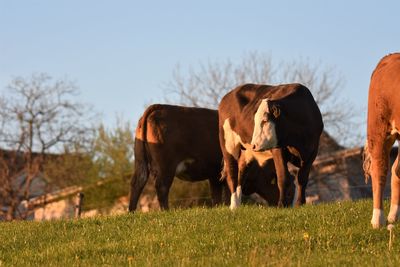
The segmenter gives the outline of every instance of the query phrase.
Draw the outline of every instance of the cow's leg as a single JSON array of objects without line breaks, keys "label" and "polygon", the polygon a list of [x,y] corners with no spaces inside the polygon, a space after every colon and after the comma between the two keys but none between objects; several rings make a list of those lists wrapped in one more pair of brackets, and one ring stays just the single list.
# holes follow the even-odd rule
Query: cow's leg
[{"label": "cow's leg", "polygon": [[297,176],[297,192],[298,192],[296,201],[295,205],[298,206],[302,205],[306,203],[306,195],[305,193],[308,182],[310,170],[311,170],[312,162],[304,164],[299,170]]},{"label": "cow's leg", "polygon": [[293,203],[295,195],[296,187],[294,183],[294,177],[289,171],[289,183],[286,196],[286,200],[289,206],[291,206]]},{"label": "cow's leg", "polygon": [[387,219],[389,223],[394,223],[398,218],[400,214],[400,178],[397,172],[399,161],[399,157],[398,155],[392,167],[391,172],[391,200],[390,211]]},{"label": "cow's leg", "polygon": [[225,205],[229,205],[230,203],[230,195],[231,193],[228,185],[225,180],[225,183],[223,183],[223,202]]},{"label": "cow's leg", "polygon": [[148,173],[146,172],[140,172],[139,168],[137,166],[135,172],[133,175],[131,181],[130,201],[129,204],[129,211],[132,212],[136,210],[137,205],[139,198],[148,179]]},{"label": "cow's leg", "polygon": [[[305,193],[309,178],[310,170],[311,172],[312,165],[318,153],[318,149],[316,149],[311,155],[308,160],[308,161],[303,163],[303,164],[299,169],[296,177],[297,181],[297,197],[295,205],[298,206],[302,205],[306,203],[306,195]],[[316,148],[320,145],[316,144],[315,146]]]},{"label": "cow's leg", "polygon": [[156,191],[161,210],[165,210],[169,209],[168,197],[170,188],[172,184],[174,178],[175,172],[173,168],[167,168],[169,169],[164,169],[159,173],[156,176],[155,183]]},{"label": "cow's leg", "polygon": [[378,228],[384,225],[385,221],[383,207],[383,193],[386,182],[386,178],[388,170],[389,162],[389,154],[390,148],[393,142],[388,142],[389,140],[384,141],[384,137],[379,140],[375,140],[372,147],[368,142],[371,155],[371,174],[373,194],[373,213],[372,217],[371,222],[373,228]]},{"label": "cow's leg", "polygon": [[280,148],[273,148],[272,151],[273,158],[276,172],[277,176],[277,182],[279,190],[279,194],[278,207],[287,206],[288,206],[287,200],[286,195],[287,197],[287,191],[290,180],[289,173],[286,160],[285,159],[283,154],[283,150]]},{"label": "cow's leg", "polygon": [[241,200],[241,188],[238,183],[238,164],[235,158],[228,154],[224,157],[224,161],[226,172],[226,180],[231,194],[230,205],[230,209],[233,210],[237,208],[240,204]]},{"label": "cow's leg", "polygon": [[231,193],[227,182],[227,173],[226,166],[227,165],[223,164],[223,169],[221,172],[221,176],[219,179],[220,182],[222,187],[222,201],[224,205],[229,205],[230,201],[230,197]]},{"label": "cow's leg", "polygon": [[[244,153],[242,153],[238,161],[238,188],[240,188],[240,194],[242,194],[243,185],[245,184],[247,175],[246,177],[245,173],[247,172],[249,165],[250,164],[246,162]],[[241,198],[241,195],[240,196]]]},{"label": "cow's leg", "polygon": [[222,202],[222,192],[224,184],[220,181],[219,180],[219,179],[215,177],[209,179],[210,191],[211,191],[212,203],[213,206],[220,205]]}]

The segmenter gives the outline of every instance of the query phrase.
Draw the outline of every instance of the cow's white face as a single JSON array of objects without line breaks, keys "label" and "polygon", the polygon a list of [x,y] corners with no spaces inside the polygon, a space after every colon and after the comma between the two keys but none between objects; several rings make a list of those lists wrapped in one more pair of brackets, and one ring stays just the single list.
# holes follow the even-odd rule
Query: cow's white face
[{"label": "cow's white face", "polygon": [[275,126],[275,123],[270,119],[272,115],[269,109],[268,103],[269,99],[263,99],[260,104],[254,116],[254,125],[253,134],[251,142],[252,147],[254,151],[262,151],[267,150],[273,148],[277,146],[277,138]]}]

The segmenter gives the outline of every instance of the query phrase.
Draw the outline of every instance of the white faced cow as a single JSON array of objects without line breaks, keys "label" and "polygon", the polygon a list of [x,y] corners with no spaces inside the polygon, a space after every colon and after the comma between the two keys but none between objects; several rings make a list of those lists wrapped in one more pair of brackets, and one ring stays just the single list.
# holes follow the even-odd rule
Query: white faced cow
[{"label": "white faced cow", "polygon": [[297,176],[297,194],[296,206],[305,203],[305,191],[311,166],[318,152],[319,141],[323,128],[323,123],[320,111],[310,91],[304,86],[300,84],[290,84],[275,86],[251,84],[245,84],[234,89],[223,97],[219,106],[219,137],[227,175],[227,181],[231,194],[231,201],[230,208],[234,209],[240,204],[242,191],[243,179],[246,169],[250,162],[256,161],[262,167],[268,159],[273,158],[278,179],[279,197],[278,206],[289,206],[288,191],[291,180],[287,165],[288,161],[299,168]]}]

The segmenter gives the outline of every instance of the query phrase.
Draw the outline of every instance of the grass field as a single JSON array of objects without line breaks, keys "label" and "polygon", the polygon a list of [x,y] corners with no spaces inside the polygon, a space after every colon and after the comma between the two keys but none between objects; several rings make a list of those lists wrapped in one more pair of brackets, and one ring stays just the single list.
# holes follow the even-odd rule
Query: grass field
[{"label": "grass field", "polygon": [[140,213],[111,217],[100,217],[88,219],[47,222],[24,222],[0,223],[0,266],[155,266],[400,266],[400,240],[397,236],[400,231],[400,225],[396,225],[392,232],[395,237],[389,250],[389,233],[388,229],[372,230],[369,224],[372,207],[371,201],[360,201],[328,204],[289,209],[282,209],[251,206],[243,206],[233,213],[226,207],[213,208],[198,208],[165,212]]}]

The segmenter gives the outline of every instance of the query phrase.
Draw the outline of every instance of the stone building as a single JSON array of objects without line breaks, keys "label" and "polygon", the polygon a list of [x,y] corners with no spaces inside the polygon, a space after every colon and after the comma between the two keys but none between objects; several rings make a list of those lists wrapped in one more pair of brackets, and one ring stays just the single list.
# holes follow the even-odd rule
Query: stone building
[{"label": "stone building", "polygon": [[[335,140],[325,133],[321,139],[322,143],[322,147],[319,155],[315,161],[310,176],[310,178],[306,193],[307,197],[307,203],[317,203],[333,201],[351,200],[355,200],[363,198],[372,198],[372,188],[370,179],[366,180],[364,175],[363,166],[363,147],[352,148],[350,149],[344,148],[338,145]],[[390,173],[388,175],[384,197],[390,197]],[[391,152],[391,163],[393,163],[397,155],[397,147],[394,147]]]}]

